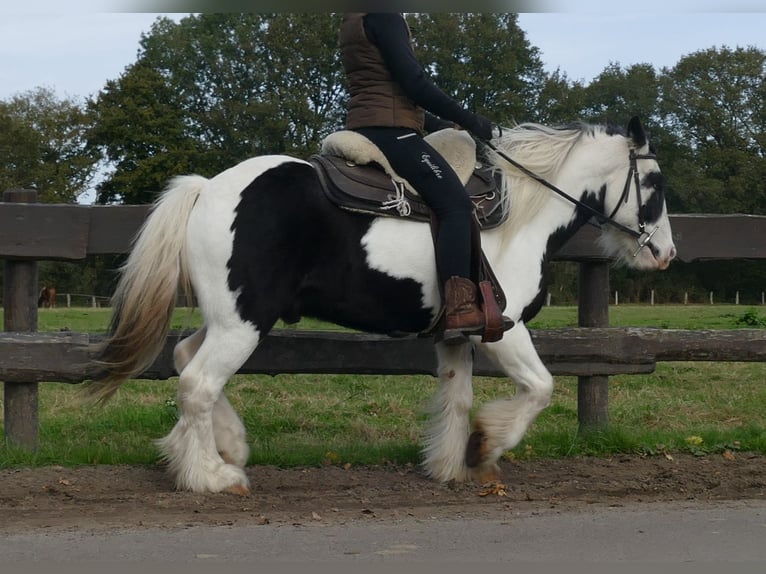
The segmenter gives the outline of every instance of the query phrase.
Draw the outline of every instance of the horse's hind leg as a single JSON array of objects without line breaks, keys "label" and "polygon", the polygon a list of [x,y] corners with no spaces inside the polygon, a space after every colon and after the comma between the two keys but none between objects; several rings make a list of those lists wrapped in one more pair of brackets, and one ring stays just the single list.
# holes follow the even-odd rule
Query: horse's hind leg
[{"label": "horse's hind leg", "polygon": [[473,398],[472,380],[473,352],[472,344],[468,343],[457,346],[449,346],[439,343],[436,347],[438,366],[439,385],[429,408],[429,421],[424,436],[424,469],[427,474],[438,481],[458,480],[462,481],[468,478],[468,470],[465,464],[466,441],[469,435],[469,416]]},{"label": "horse's hind leg", "polygon": [[[217,450],[224,461],[230,464],[242,467],[246,465],[249,454],[249,448],[246,441],[246,430],[241,420],[230,404],[223,390],[213,408],[213,431]],[[206,328],[204,327],[182,341],[174,348],[174,364],[177,372],[181,374],[205,340]]]},{"label": "horse's hind leg", "polygon": [[539,414],[549,404],[553,389],[553,378],[537,354],[528,331],[523,324],[517,324],[497,343],[487,344],[482,348],[492,361],[514,380],[517,388],[514,396],[510,399],[498,400],[482,405],[476,414],[473,425],[474,429],[468,442],[466,453],[466,462],[480,479],[497,478],[498,472],[497,461],[504,452],[516,446]]},{"label": "horse's hind leg", "polygon": [[[243,494],[248,493],[248,480],[240,464],[244,464],[241,451],[226,457],[237,463],[226,462],[219,453],[216,437],[214,418],[216,414],[222,420],[231,424],[231,415],[236,416],[225,398],[219,403],[224,385],[246,360],[255,348],[259,340],[259,334],[250,324],[243,322],[236,325],[227,324],[225,329],[208,327],[206,333],[198,332],[193,339],[174,354],[178,366],[183,367],[179,377],[178,400],[180,416],[178,421],[168,436],[157,442],[175,480],[177,488],[197,492],[213,492],[228,491]],[[188,363],[182,364],[186,358]]]}]

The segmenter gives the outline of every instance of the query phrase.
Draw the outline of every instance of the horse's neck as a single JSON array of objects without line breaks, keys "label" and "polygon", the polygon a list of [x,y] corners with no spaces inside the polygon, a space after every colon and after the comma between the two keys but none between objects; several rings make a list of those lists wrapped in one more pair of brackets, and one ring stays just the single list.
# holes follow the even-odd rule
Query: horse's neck
[{"label": "horse's neck", "polygon": [[587,221],[578,219],[573,205],[553,192],[526,176],[512,176],[506,180],[504,193],[509,195],[511,201],[509,206],[510,216],[500,234],[503,244],[519,236],[523,240],[530,240],[534,237],[536,243],[549,244],[554,243],[557,249],[579,229]]}]

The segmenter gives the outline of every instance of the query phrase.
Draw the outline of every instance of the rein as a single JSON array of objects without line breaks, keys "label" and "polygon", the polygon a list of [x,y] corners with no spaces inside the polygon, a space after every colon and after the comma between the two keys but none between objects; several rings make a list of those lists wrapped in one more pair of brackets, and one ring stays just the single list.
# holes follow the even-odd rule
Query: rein
[{"label": "rein", "polygon": [[[637,165],[637,159],[656,159],[655,154],[637,154],[631,148],[629,157],[630,163],[626,181],[622,194],[615,208],[608,217],[592,207],[573,197],[530,170],[507,155],[490,141],[486,140],[480,140],[501,157],[520,171],[565,199],[594,216],[601,223],[609,224],[636,239],[638,247],[632,257],[636,257],[640,251],[650,243],[652,237],[660,227],[655,227],[649,234],[645,230],[645,224],[641,211],[642,200]],[[639,210],[638,217],[638,231],[617,222],[613,219],[622,204],[627,202],[629,198],[631,183],[635,184]]]}]

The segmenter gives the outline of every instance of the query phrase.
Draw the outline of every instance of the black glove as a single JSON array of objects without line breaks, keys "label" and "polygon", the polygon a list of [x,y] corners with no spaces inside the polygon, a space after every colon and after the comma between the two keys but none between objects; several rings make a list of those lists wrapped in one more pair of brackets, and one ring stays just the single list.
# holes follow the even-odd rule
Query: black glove
[{"label": "black glove", "polygon": [[493,130],[494,124],[484,117],[478,114],[474,114],[469,112],[461,125],[479,139],[486,141],[492,139],[493,135]]}]

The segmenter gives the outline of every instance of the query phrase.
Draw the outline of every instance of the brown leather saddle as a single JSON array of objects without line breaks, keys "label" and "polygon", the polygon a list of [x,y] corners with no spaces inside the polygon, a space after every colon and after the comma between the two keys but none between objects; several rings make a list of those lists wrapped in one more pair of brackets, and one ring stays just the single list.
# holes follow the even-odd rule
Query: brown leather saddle
[{"label": "brown leather saddle", "polygon": [[[429,207],[418,195],[411,192],[401,183],[396,181],[376,162],[360,165],[343,157],[327,154],[311,155],[309,160],[315,167],[322,188],[329,201],[342,209],[374,215],[407,218],[430,223],[434,239],[438,228],[438,222]],[[506,306],[505,295],[481,247],[480,230],[496,227],[505,220],[506,214],[501,206],[500,182],[488,167],[476,167],[466,185],[466,189],[475,207],[475,215],[472,233],[472,262],[471,277],[478,287],[485,311],[486,325],[482,340],[490,342],[500,340],[504,332],[502,313]],[[427,336],[440,333],[444,312],[443,306],[436,319],[422,335]]]},{"label": "brown leather saddle", "polygon": [[[329,200],[340,208],[374,215],[409,218],[421,221],[431,221],[431,211],[427,204],[403,185],[394,181],[378,163],[359,165],[340,156],[322,154],[310,156],[309,160],[315,167],[325,193]],[[466,189],[475,207],[476,218],[481,229],[490,229],[502,223],[504,215],[500,201],[499,182],[488,167],[476,167],[466,185]]]}]

